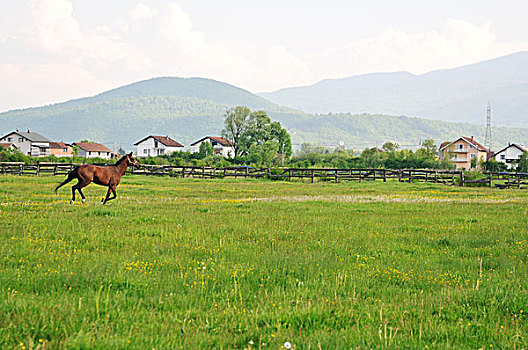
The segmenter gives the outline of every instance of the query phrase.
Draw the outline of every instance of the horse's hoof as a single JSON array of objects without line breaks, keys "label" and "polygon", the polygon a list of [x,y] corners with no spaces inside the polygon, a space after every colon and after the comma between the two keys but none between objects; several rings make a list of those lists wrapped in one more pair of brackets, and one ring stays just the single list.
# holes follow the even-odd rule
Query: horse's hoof
[{"label": "horse's hoof", "polygon": [[86,201],[85,199],[82,199],[82,200],[83,205]]},{"label": "horse's hoof", "polygon": [[74,201],[72,200],[71,199],[70,204],[74,204]]}]

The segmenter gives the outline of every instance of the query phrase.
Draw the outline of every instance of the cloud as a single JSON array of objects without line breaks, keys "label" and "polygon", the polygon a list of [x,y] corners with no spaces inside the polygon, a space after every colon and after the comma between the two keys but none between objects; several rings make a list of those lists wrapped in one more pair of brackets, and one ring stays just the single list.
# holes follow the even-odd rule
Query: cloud
[{"label": "cloud", "polygon": [[342,46],[328,49],[321,53],[307,58],[315,75],[321,78],[330,76],[339,77],[372,72],[389,71],[408,71],[412,73],[419,74],[438,69],[451,68],[489,59],[528,49],[528,43],[508,43],[498,42],[491,22],[478,25],[471,22],[448,18],[445,22],[442,32],[432,30],[415,33],[408,33],[404,31],[389,28],[380,33],[377,37],[353,41]]},{"label": "cloud", "polygon": [[161,21],[160,33],[167,43],[175,46],[186,54],[197,50],[203,47],[204,43],[204,35],[192,29],[193,28],[192,22],[188,14],[187,15],[177,3],[168,3],[167,6],[166,12]]},{"label": "cloud", "polygon": [[135,22],[150,18],[154,16],[155,12],[154,10],[147,5],[142,3],[138,3],[133,9],[130,13],[130,19]]},{"label": "cloud", "polygon": [[29,34],[29,39],[31,43],[39,45],[41,48],[52,51],[60,50],[76,44],[81,39],[82,35],[79,24],[72,16],[73,12],[73,7],[70,1],[64,0],[31,0],[30,3],[33,20],[33,26]]},{"label": "cloud", "polygon": [[528,43],[504,43],[497,40],[492,23],[477,24],[455,19],[446,19],[442,31],[430,30],[412,33],[390,28],[384,30],[374,37],[356,40],[312,54],[295,55],[287,47],[267,43],[235,41],[209,37],[195,28],[191,18],[178,3],[172,1],[154,5],[137,2],[113,22],[95,27],[79,23],[71,0],[29,0],[31,15],[29,26],[0,38],[0,51],[7,53],[0,57],[0,74],[4,82],[0,87],[0,110],[60,101],[95,93],[127,83],[156,76],[197,76],[217,79],[253,91],[269,91],[289,86],[309,84],[328,77],[337,78],[372,72],[405,70],[417,74],[437,69],[454,67],[528,49]]}]

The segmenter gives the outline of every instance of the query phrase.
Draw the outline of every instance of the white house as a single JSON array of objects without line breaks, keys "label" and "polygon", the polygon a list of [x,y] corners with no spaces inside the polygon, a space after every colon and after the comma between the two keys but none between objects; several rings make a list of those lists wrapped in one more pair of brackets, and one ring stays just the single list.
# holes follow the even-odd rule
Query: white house
[{"label": "white house", "polygon": [[174,152],[182,151],[184,146],[176,141],[167,136],[158,136],[150,135],[139,141],[134,144],[137,148],[136,156],[144,158],[149,156],[168,155]]},{"label": "white house", "polygon": [[513,144],[509,144],[508,146],[499,151],[495,153],[494,158],[497,162],[505,163],[508,169],[514,169],[517,167],[517,163],[521,157],[523,153],[528,151],[524,145]]},{"label": "white house", "polygon": [[72,143],[77,147],[78,151],[78,156],[89,158],[96,158],[109,159],[113,157],[113,152],[107,147],[99,143],[85,142]]},{"label": "white house", "polygon": [[29,131],[23,132],[16,130],[0,138],[0,143],[10,143],[17,148],[25,155],[36,157],[49,156],[50,154],[50,140],[43,136],[37,133]]},{"label": "white house", "polygon": [[234,149],[232,143],[226,139],[222,137],[217,137],[207,136],[191,144],[190,151],[191,153],[195,153],[199,152],[201,143],[207,142],[211,144],[214,150],[214,155],[220,155],[227,158],[234,157]]}]

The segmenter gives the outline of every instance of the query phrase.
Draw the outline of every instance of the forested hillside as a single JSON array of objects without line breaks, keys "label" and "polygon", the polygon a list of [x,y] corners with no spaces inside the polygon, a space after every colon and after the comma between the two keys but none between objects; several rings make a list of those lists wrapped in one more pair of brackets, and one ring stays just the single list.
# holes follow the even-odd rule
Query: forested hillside
[{"label": "forested hillside", "polygon": [[[157,78],[136,83],[91,97],[43,107],[12,111],[0,114],[0,133],[4,134],[15,129],[32,129],[55,141],[70,141],[89,140],[102,142],[111,147],[116,143],[116,147],[133,150],[133,143],[149,134],[168,135],[187,146],[192,142],[206,135],[219,135],[222,128],[225,110],[240,104],[254,110],[264,110],[275,120],[279,121],[290,132],[294,146],[304,142],[332,146],[344,142],[346,147],[358,150],[367,147],[379,146],[386,141],[392,141],[408,147],[417,146],[422,139],[431,138],[439,143],[463,135],[484,139],[484,127],[470,124],[459,124],[400,116],[339,114],[313,115],[279,106],[249,92],[224,83],[206,79]],[[499,147],[510,142],[528,143],[528,129],[494,128],[494,144]]]}]

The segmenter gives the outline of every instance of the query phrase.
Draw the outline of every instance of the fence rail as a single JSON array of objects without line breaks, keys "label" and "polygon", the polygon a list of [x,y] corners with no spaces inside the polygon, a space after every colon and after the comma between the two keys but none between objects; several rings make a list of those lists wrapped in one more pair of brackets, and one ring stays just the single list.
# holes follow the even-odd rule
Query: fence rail
[{"label": "fence rail", "polygon": [[[485,186],[503,189],[507,188],[528,189],[528,173],[520,173],[496,172],[484,173],[482,178],[476,179],[471,179],[462,171],[433,170],[423,169],[348,169],[326,168],[256,168],[244,166],[220,168],[209,167],[159,165],[143,165],[140,169],[127,168],[127,174],[135,174],[149,176],[158,176],[162,175],[174,177],[189,178],[260,178],[308,181],[312,183],[319,180],[336,182],[343,181],[379,181],[420,182],[437,183],[449,185],[470,186]],[[42,163],[30,165],[22,163],[0,163],[0,174],[28,175],[45,176],[66,175],[78,165],[70,163]]]}]

